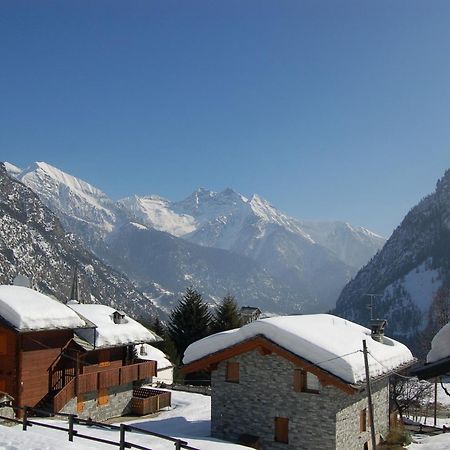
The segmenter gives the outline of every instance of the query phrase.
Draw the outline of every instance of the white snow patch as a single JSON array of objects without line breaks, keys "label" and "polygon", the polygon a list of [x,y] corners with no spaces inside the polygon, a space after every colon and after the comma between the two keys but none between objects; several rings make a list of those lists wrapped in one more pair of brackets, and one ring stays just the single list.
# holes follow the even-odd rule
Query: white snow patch
[{"label": "white snow patch", "polygon": [[396,298],[395,289],[400,286],[405,290],[413,302],[424,312],[428,311],[428,309],[437,291],[441,286],[442,282],[438,271],[430,268],[431,261],[429,258],[420,265],[412,270],[399,281],[395,282],[387,287],[384,292],[384,294]]},{"label": "white snow patch", "polygon": [[24,170],[8,162],[4,162],[5,167],[7,171],[11,176],[16,177]]},{"label": "white snow patch", "polygon": [[285,316],[259,320],[246,325],[241,328],[223,332],[202,339],[190,345],[185,352],[183,363],[188,364],[216,352],[258,335],[262,335],[289,351],[331,373],[349,383],[357,383],[365,380],[365,372],[362,348],[362,341],[366,339],[368,350],[373,357],[369,357],[369,367],[371,375],[375,377],[392,370],[401,365],[414,360],[413,356],[406,346],[392,339],[385,337],[383,343],[378,342],[372,339],[370,330],[357,324],[332,315],[324,314],[310,315]]},{"label": "white snow patch", "polygon": [[450,356],[450,323],[448,323],[439,330],[432,340],[431,345],[431,349],[427,356],[427,362],[431,363],[435,362],[439,360]]},{"label": "white snow patch", "polygon": [[0,288],[0,316],[10,323],[18,330],[30,330],[72,328],[76,328],[85,326],[85,322],[71,309],[58,301],[30,288],[16,286],[2,285]]}]

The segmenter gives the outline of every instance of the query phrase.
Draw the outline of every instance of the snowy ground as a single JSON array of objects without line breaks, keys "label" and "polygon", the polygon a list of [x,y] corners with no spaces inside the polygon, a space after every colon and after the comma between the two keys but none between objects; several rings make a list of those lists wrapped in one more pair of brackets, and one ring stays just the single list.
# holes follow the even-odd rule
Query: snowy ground
[{"label": "snowy ground", "polygon": [[415,435],[413,439],[414,442],[409,446],[408,445],[408,450],[450,450],[450,434],[444,434],[435,436],[431,436]]},{"label": "snowy ground", "polygon": [[[125,422],[143,429],[169,435],[187,441],[190,446],[203,450],[243,450],[247,447],[215,440],[209,437],[210,429],[210,397],[191,393],[172,391],[172,409],[162,412],[156,417]],[[98,443],[75,437],[74,442],[68,442],[67,433],[35,426],[23,432],[21,426],[9,427],[0,426],[0,450],[84,450],[88,449],[99,450],[110,450],[119,447],[106,444]],[[156,450],[171,450],[175,448],[173,443],[149,436],[136,433],[127,433],[127,441],[135,443]],[[118,442],[119,438],[118,432],[92,427],[83,427],[76,424],[75,429],[81,433]],[[51,420],[39,420],[45,423],[50,423],[67,427],[66,422]]]}]

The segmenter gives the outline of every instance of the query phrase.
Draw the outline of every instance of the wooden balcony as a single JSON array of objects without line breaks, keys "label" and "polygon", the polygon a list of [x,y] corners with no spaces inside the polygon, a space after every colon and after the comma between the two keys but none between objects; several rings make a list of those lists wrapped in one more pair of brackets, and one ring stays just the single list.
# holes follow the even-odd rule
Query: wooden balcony
[{"label": "wooden balcony", "polygon": [[112,368],[105,370],[105,369],[98,371],[81,374],[73,378],[54,396],[53,403],[53,411],[58,413],[67,403],[67,402],[79,394],[97,391],[102,388],[107,388],[127,384],[136,381],[147,379],[157,375],[157,370],[156,361],[149,361],[147,362]]}]

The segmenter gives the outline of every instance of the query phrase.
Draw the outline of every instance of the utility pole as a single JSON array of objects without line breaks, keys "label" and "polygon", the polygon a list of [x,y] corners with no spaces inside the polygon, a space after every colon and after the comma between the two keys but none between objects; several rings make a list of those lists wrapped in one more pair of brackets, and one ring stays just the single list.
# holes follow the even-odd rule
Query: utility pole
[{"label": "utility pole", "polygon": [[372,448],[374,450],[376,450],[376,439],[374,421],[374,415],[372,399],[371,386],[368,361],[368,353],[366,344],[366,340],[363,340],[363,350],[365,367],[366,383],[367,392],[368,400],[369,414],[371,434]]}]

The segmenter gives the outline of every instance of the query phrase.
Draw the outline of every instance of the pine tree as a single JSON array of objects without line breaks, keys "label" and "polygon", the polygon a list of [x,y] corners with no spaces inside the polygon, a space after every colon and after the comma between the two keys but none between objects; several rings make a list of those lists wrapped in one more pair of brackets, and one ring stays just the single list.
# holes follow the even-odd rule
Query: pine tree
[{"label": "pine tree", "polygon": [[192,288],[187,288],[185,293],[177,306],[170,315],[168,326],[168,332],[170,337],[174,343],[180,358],[188,346],[192,343],[208,335],[210,331],[211,317],[207,304],[205,304],[200,293]]},{"label": "pine tree", "polygon": [[165,338],[166,330],[163,324],[157,315],[152,321],[150,324],[150,329],[163,339]]},{"label": "pine tree", "polygon": [[211,328],[213,333],[224,331],[240,327],[242,324],[242,320],[238,308],[236,301],[232,295],[228,294],[228,295],[224,297],[220,306],[216,309],[212,323]]}]

